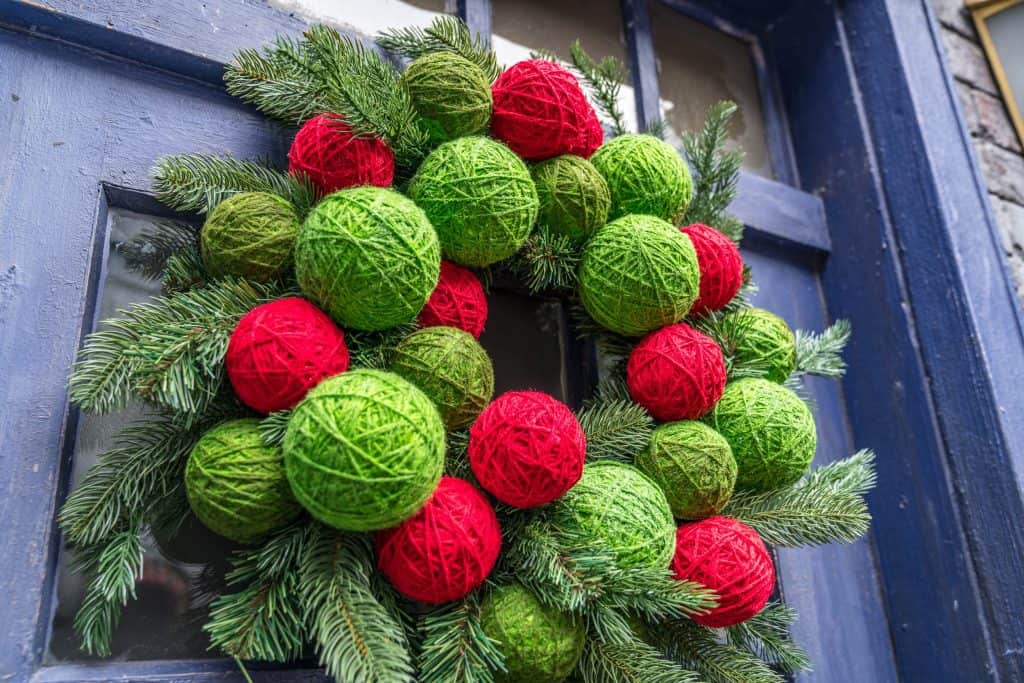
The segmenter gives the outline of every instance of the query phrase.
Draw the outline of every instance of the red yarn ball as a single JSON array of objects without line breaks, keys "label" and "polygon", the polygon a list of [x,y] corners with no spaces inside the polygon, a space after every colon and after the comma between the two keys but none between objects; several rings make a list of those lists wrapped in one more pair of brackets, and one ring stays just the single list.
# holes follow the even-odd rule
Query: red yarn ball
[{"label": "red yarn ball", "polygon": [[239,398],[248,406],[261,413],[269,413],[294,407],[311,388],[327,377],[344,372],[349,367],[349,355],[342,332],[325,313],[304,299],[291,297],[260,305],[243,316],[230,337],[226,355],[227,374]]},{"label": "red yarn ball", "polygon": [[700,583],[718,594],[718,606],[706,614],[691,617],[699,624],[710,627],[727,627],[743,622],[760,612],[768,600],[774,588],[775,568],[765,545],[755,530],[735,519],[722,516],[717,516],[680,526],[677,531],[676,551],[671,565],[676,578]]},{"label": "red yarn ball", "polygon": [[506,504],[521,508],[529,508],[548,503],[559,498],[579,480],[582,474],[586,450],[585,434],[575,416],[567,406],[547,394],[533,391],[506,392],[488,406],[473,425],[470,431],[468,454],[474,476],[487,491]]},{"label": "red yarn ball", "polygon": [[472,334],[475,338],[479,338],[484,329],[488,314],[488,304],[481,282],[471,271],[448,261],[442,261],[438,283],[419,315],[419,323],[421,327],[444,326],[456,327]]},{"label": "red yarn ball", "polygon": [[727,379],[725,361],[721,349],[711,338],[686,324],[680,323],[656,330],[644,337],[631,353],[627,365],[627,386],[634,401],[648,410],[656,419],[666,422],[698,418],[710,411],[722,396]]},{"label": "red yarn ball", "polygon": [[723,308],[735,297],[742,285],[743,275],[743,262],[736,244],[720,231],[702,224],[692,224],[680,229],[683,233],[689,236],[696,252],[700,271],[699,297],[691,309],[691,314],[701,315]]},{"label": "red yarn ball", "polygon": [[491,126],[492,135],[505,143],[520,156],[529,160],[537,161],[568,153],[588,158],[600,145],[603,135],[597,135],[594,126],[598,118],[574,75],[560,65],[545,60],[533,59],[516,63],[499,76],[492,87],[493,107]]},{"label": "red yarn ball", "polygon": [[355,135],[347,124],[334,114],[314,116],[302,126],[295,137],[288,154],[290,174],[306,175],[323,196],[344,188],[361,185],[391,186],[394,175],[394,153],[382,139]]},{"label": "red yarn ball", "polygon": [[501,531],[493,506],[473,485],[461,479],[443,476],[433,495],[419,512],[396,527],[378,532],[376,536],[377,563],[380,570],[400,592],[409,597],[431,605],[460,599],[483,583],[495,565],[501,546]]}]

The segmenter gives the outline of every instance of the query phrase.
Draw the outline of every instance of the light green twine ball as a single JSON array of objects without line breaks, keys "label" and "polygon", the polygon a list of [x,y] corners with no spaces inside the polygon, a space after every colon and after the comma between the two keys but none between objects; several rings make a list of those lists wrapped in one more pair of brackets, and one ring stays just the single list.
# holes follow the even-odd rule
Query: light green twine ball
[{"label": "light green twine ball", "polygon": [[646,449],[637,456],[636,466],[661,487],[675,516],[682,519],[695,520],[715,515],[724,507],[731,497],[737,474],[737,465],[728,442],[718,433],[705,424],[695,421],[681,421],[661,425],[655,430]]},{"label": "light green twine ball", "polygon": [[268,281],[282,274],[291,266],[293,249],[299,227],[299,219],[291,204],[279,196],[262,192],[249,192],[232,195],[218,204],[208,215],[200,234],[201,255],[205,267],[214,276],[233,275],[260,281]]},{"label": "light green twine ball", "polygon": [[418,314],[436,285],[440,269],[440,249],[436,233],[424,213],[411,200],[392,190],[368,186],[342,190],[329,195],[314,207],[301,228],[295,250],[296,274],[300,289],[343,326],[361,330],[380,330],[410,321]]},{"label": "light green twine ball", "polygon": [[816,449],[816,431],[813,417],[805,402],[790,390],[778,384],[762,379],[746,378],[727,384],[722,397],[705,420],[728,441],[738,466],[737,488],[760,492],[784,487],[794,483],[805,473],[810,464]]},{"label": "light green twine ball", "polygon": [[453,140],[438,147],[423,162],[409,185],[408,195],[424,210],[437,231],[444,257],[465,266],[482,267],[512,256],[528,238],[538,213],[538,198],[530,173],[523,161],[504,145],[485,137],[474,136]]},{"label": "light green twine ball", "polygon": [[394,350],[391,370],[420,388],[437,406],[448,430],[456,430],[471,424],[491,400],[494,389],[494,374],[491,360],[483,348],[472,335],[460,329],[443,326],[434,326],[418,330],[399,343]]},{"label": "light green twine ball", "polygon": [[496,589],[489,594],[481,606],[481,625],[488,638],[493,640],[504,657],[505,672],[495,672],[498,683],[561,683],[575,667],[585,643],[585,629],[581,619],[544,605],[526,588],[518,584],[509,584]]},{"label": "light green twine ball", "polygon": [[692,197],[693,183],[689,169],[679,152],[668,143],[648,134],[629,134],[616,137],[603,144],[589,160],[606,180],[611,194],[611,208],[609,217],[613,219],[631,213],[652,215],[672,222],[682,214]]},{"label": "light green twine ball", "polygon": [[284,442],[284,457],[288,479],[295,497],[316,519],[341,530],[366,531],[392,527],[416,513],[428,501],[441,477],[444,463],[445,439],[444,425],[435,406],[423,392],[394,373],[360,368],[324,380],[307,394],[289,419]]},{"label": "light green twine ball", "polygon": [[606,222],[611,201],[607,183],[590,162],[576,155],[562,155],[541,162],[534,167],[532,173],[540,203],[538,222],[556,232],[578,241],[587,239]]},{"label": "light green twine ball", "polygon": [[662,491],[652,480],[635,468],[618,462],[601,461],[585,465],[582,477],[555,505],[554,518],[557,526],[592,539],[596,544],[613,552],[620,567],[667,567],[674,553],[676,528],[668,503]]},{"label": "light green twine ball", "polygon": [[258,419],[240,419],[219,424],[203,434],[192,450],[185,469],[185,485],[188,501],[196,517],[212,531],[234,541],[248,543],[288,524],[301,513],[301,508],[291,494],[280,449],[266,445],[262,438]]},{"label": "light green twine ball", "polygon": [[414,107],[420,116],[433,144],[439,144],[459,137],[480,134],[486,131],[489,125],[492,107],[492,94],[489,81],[482,69],[465,58],[450,52],[436,52],[419,57],[412,62],[403,74],[402,79],[410,95]]},{"label": "light green twine ball", "polygon": [[679,321],[688,313],[699,292],[700,273],[696,253],[688,237],[669,223],[651,216],[629,215],[609,223],[599,230],[584,249],[579,271],[579,291],[583,305],[592,318],[607,329],[629,336],[636,336]]},{"label": "light green twine ball", "polygon": [[784,383],[796,368],[796,346],[794,333],[783,319],[764,309],[751,308],[737,311],[727,315],[726,322],[730,317],[732,321],[726,329],[731,328],[737,331],[732,340],[736,357],[741,363],[764,367],[767,371],[765,379],[779,383]]}]

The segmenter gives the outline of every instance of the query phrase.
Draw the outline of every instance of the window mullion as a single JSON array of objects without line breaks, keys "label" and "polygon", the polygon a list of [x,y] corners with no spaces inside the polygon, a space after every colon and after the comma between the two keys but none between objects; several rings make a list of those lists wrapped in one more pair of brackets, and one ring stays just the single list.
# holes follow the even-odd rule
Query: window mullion
[{"label": "window mullion", "polygon": [[453,0],[455,8],[454,12],[466,23],[472,33],[480,35],[489,46],[491,40],[492,28],[492,9],[490,0]]},{"label": "window mullion", "polygon": [[659,91],[656,60],[646,4],[646,0],[622,0],[623,26],[627,41],[627,48],[636,100],[637,116],[641,128],[646,129],[649,124],[661,118]]}]

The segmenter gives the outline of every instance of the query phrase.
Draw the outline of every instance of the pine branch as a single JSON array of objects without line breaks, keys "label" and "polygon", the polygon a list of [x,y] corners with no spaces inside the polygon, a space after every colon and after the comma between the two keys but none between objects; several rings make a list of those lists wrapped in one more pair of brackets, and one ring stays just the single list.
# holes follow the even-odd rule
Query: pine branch
[{"label": "pine branch", "polygon": [[198,244],[199,229],[196,225],[177,221],[156,220],[139,234],[126,241],[116,245],[116,249],[125,259],[130,270],[148,280],[154,280],[163,276],[169,258],[179,251],[195,248]]},{"label": "pine branch", "polygon": [[730,315],[725,311],[713,311],[691,321],[694,326],[717,343],[722,350],[729,381],[744,378],[755,378],[764,377],[769,371],[768,358],[743,358],[738,354],[735,340],[744,338],[754,321],[750,317],[741,315]]},{"label": "pine branch", "polygon": [[524,283],[532,294],[551,290],[560,291],[575,289],[577,281],[577,272],[580,256],[580,248],[567,236],[551,232],[546,226],[540,226],[529,238],[514,258],[514,268],[524,279]]},{"label": "pine branch", "polygon": [[630,400],[613,400],[609,401],[595,401],[578,412],[578,418],[587,438],[587,461],[609,459],[632,464],[635,458],[647,445],[654,428],[654,420],[645,409]]},{"label": "pine branch", "polygon": [[281,447],[283,444],[288,423],[292,413],[292,410],[282,410],[270,414],[261,420],[259,427],[263,441],[269,446],[274,447]]},{"label": "pine branch", "polygon": [[627,78],[626,68],[622,61],[614,57],[605,57],[599,62],[595,61],[581,46],[578,38],[570,48],[571,61],[597,105],[606,118],[610,120],[612,125],[612,135],[617,136],[627,133],[625,118],[619,103],[619,96],[622,84]]},{"label": "pine branch", "polygon": [[441,606],[421,618],[422,650],[420,657],[420,675],[418,680],[422,683],[493,683],[494,671],[504,670],[504,659],[500,651],[484,632],[480,620],[480,608],[476,596],[472,594],[460,601]]},{"label": "pine branch", "polygon": [[412,59],[434,52],[452,52],[479,66],[492,84],[502,71],[495,54],[479,35],[472,35],[466,25],[460,18],[450,15],[443,15],[436,18],[427,28],[411,27],[387,30],[379,34],[376,38],[377,45],[386,51]]},{"label": "pine branch", "polygon": [[635,638],[628,643],[607,643],[594,638],[589,638],[585,647],[576,671],[584,683],[695,683],[700,680],[696,674],[683,668],[678,664],[662,657],[655,648]]},{"label": "pine branch", "polygon": [[788,673],[810,670],[810,661],[805,651],[790,639],[789,629],[797,616],[795,611],[777,602],[771,602],[759,613],[745,622],[726,629],[727,642],[752,654],[768,664],[779,668]]},{"label": "pine branch", "polygon": [[662,118],[658,117],[647,122],[644,126],[644,133],[665,141],[668,130],[668,125]]},{"label": "pine branch", "polygon": [[826,377],[840,377],[845,374],[846,364],[841,355],[850,339],[851,333],[851,326],[848,320],[839,320],[819,334],[800,330],[796,330],[797,373],[815,375]]},{"label": "pine branch", "polygon": [[229,196],[243,192],[265,192],[278,195],[291,202],[300,218],[304,217],[316,201],[315,191],[310,183],[279,171],[268,162],[241,160],[209,154],[181,154],[162,157],[152,171],[153,188],[161,202],[178,211],[208,212]]},{"label": "pine branch", "polygon": [[448,434],[447,441],[445,471],[447,475],[471,481],[474,480],[468,456],[469,430],[460,430]]},{"label": "pine branch", "polygon": [[[727,151],[723,148],[727,142],[730,122],[737,109],[735,103],[724,101],[712,106],[708,111],[702,130],[697,134],[685,134],[684,147],[695,176],[694,195],[686,210],[683,224],[700,223],[714,227],[718,227],[727,208],[735,197],[743,153],[736,151]],[[738,226],[733,222],[725,221],[731,233]]]},{"label": "pine branch", "polygon": [[850,543],[867,533],[870,522],[870,516],[863,495],[875,485],[876,477],[873,465],[874,455],[870,451],[862,450],[851,457],[814,470],[805,478],[791,487],[777,491],[755,494],[737,491],[723,513],[741,520],[754,528],[767,544],[789,547],[809,546],[837,542]]},{"label": "pine branch", "polygon": [[682,619],[663,622],[651,629],[652,637],[669,658],[701,674],[701,678],[711,683],[784,683],[785,679],[752,654],[731,644],[719,642],[712,631],[689,620]]},{"label": "pine branch", "polygon": [[202,260],[199,245],[197,244],[192,247],[177,252],[169,256],[161,277],[162,283],[162,289],[165,294],[172,294],[203,286],[209,283],[209,278]]},{"label": "pine branch", "polygon": [[397,344],[418,328],[416,321],[383,330],[370,332],[353,330],[345,332],[345,340],[350,356],[350,366],[354,368],[364,368],[385,369],[390,365],[391,357]]}]

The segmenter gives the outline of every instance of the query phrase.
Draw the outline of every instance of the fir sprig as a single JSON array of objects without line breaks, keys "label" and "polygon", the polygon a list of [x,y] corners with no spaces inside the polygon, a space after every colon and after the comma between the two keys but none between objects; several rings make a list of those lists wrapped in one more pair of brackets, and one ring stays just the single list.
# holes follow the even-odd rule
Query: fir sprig
[{"label": "fir sprig", "polygon": [[570,58],[573,65],[582,78],[584,84],[604,116],[609,120],[612,126],[612,137],[627,133],[625,118],[619,102],[619,96],[622,83],[626,81],[627,74],[625,66],[621,60],[610,56],[596,61],[585,51],[578,38],[570,47]]},{"label": "fir sprig", "polygon": [[618,399],[619,400],[595,401],[587,405],[579,411],[577,416],[587,438],[587,459],[591,461],[602,460],[612,460],[632,464],[635,458],[648,444],[654,428],[654,420],[644,408],[630,400]]},{"label": "fir sprig", "polygon": [[722,351],[725,362],[728,379],[732,381],[742,378],[763,377],[769,372],[768,360],[763,358],[743,358],[738,354],[736,340],[741,339],[748,333],[754,322],[750,316],[738,315],[729,315],[727,311],[713,311],[691,321],[698,329],[718,344]]},{"label": "fir sprig", "polygon": [[846,365],[842,357],[842,353],[850,339],[852,329],[849,321],[840,319],[819,334],[798,329],[795,334],[796,342],[797,373],[829,377],[841,377],[845,373]]},{"label": "fir sprig", "polygon": [[183,250],[195,249],[198,244],[199,230],[196,225],[179,221],[156,220],[130,239],[116,245],[117,251],[124,257],[129,269],[146,279],[153,280],[163,277],[169,258]]},{"label": "fir sprig", "polygon": [[725,150],[731,120],[738,109],[734,102],[722,101],[712,106],[708,111],[702,129],[696,134],[691,133],[684,135],[684,148],[694,173],[695,183],[693,197],[686,210],[682,224],[700,223],[717,228],[738,243],[742,236],[742,224],[727,216],[726,210],[735,197],[743,157],[741,152]]},{"label": "fir sprig", "polygon": [[385,369],[390,363],[392,355],[397,344],[418,328],[417,323],[412,322],[378,331],[366,331],[350,330],[346,331],[345,341],[350,355],[350,365],[354,368],[362,368]]},{"label": "fir sprig", "polygon": [[329,109],[328,96],[325,85],[317,76],[319,68],[314,56],[303,43],[284,36],[278,36],[272,45],[264,50],[246,49],[239,51],[225,69],[224,81],[228,93],[254,105],[266,115],[290,126],[296,126],[315,115]]},{"label": "fir sprig", "polygon": [[635,638],[627,642],[603,642],[596,638],[589,638],[576,670],[583,683],[695,683],[700,680],[698,675],[665,658],[656,649],[644,642]]},{"label": "fir sprig", "polygon": [[714,632],[689,620],[682,619],[660,622],[649,630],[656,644],[671,660],[679,662],[686,668],[698,672],[702,680],[712,683],[784,683],[784,678],[756,656],[732,644],[719,642]]},{"label": "fir sprig", "polygon": [[495,54],[479,35],[472,35],[468,27],[460,18],[450,15],[437,16],[427,28],[410,27],[389,30],[379,33],[375,40],[378,46],[388,52],[412,59],[434,52],[451,52],[464,58],[480,67],[492,84],[502,71]]},{"label": "fir sprig", "polygon": [[493,683],[495,671],[504,670],[504,658],[495,643],[488,638],[481,625],[479,601],[474,593],[461,600],[441,606],[421,618],[422,649],[419,661],[419,682],[424,683]]},{"label": "fir sprig", "polygon": [[521,275],[526,286],[532,294],[548,291],[563,291],[575,289],[577,281],[577,273],[580,256],[580,247],[567,236],[553,232],[545,226],[540,226],[529,238],[514,258],[514,267]]},{"label": "fir sprig", "polygon": [[288,423],[292,413],[292,410],[281,410],[268,415],[261,420],[259,427],[262,439],[268,446],[275,447],[280,447],[283,445]]},{"label": "fir sprig", "polygon": [[789,628],[796,619],[796,612],[780,603],[772,602],[763,608],[761,612],[744,622],[725,629],[728,643],[747,651],[768,664],[779,668],[788,673],[810,670],[810,661],[805,650],[791,640]]}]

